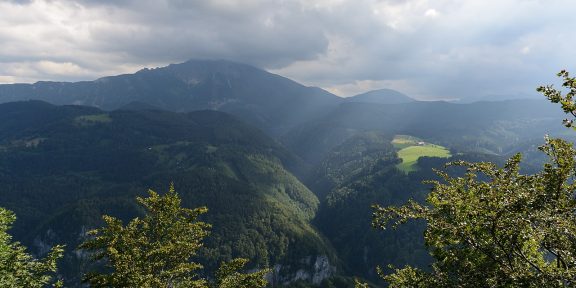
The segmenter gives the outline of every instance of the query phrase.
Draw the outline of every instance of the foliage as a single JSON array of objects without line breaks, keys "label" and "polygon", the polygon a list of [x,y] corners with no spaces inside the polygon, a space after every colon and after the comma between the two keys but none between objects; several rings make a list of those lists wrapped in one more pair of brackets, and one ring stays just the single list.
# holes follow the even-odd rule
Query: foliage
[{"label": "foliage", "polygon": [[[196,287],[200,288],[209,287],[208,281],[198,275],[198,270],[204,267],[201,264],[191,261],[203,244],[203,240],[209,233],[210,225],[196,219],[207,211],[206,207],[202,207],[194,209],[182,208],[180,199],[172,184],[167,194],[162,196],[149,189],[149,197],[145,198],[138,197],[137,201],[147,212],[143,218],[134,218],[125,227],[120,220],[110,216],[103,216],[107,226],[88,232],[94,237],[81,244],[79,248],[92,252],[94,261],[105,261],[108,271],[103,272],[94,272],[87,274],[84,280],[94,287]],[[267,283],[264,276],[269,270],[263,270],[247,274],[238,272],[249,261],[246,259],[235,259],[228,263],[223,263],[217,273],[215,287],[222,288],[265,287]]]},{"label": "foliage", "polygon": [[438,171],[444,182],[431,181],[434,187],[427,199],[428,205],[424,206],[412,201],[401,207],[375,207],[373,226],[384,230],[390,223],[394,227],[411,219],[424,219],[427,223],[425,241],[435,259],[430,272],[407,266],[385,276],[391,287],[559,287],[576,285],[576,201],[573,196],[576,185],[570,180],[576,173],[574,164],[576,153],[572,145],[560,139],[549,139],[541,149],[550,157],[542,172],[531,175],[519,174],[520,154],[515,155],[501,169],[489,162],[471,163],[460,161],[451,164],[467,168],[467,173],[462,177],[451,177],[447,173]]},{"label": "foliage", "polygon": [[57,260],[63,256],[63,246],[58,245],[52,248],[48,255],[43,259],[36,259],[26,252],[26,248],[17,242],[12,242],[12,236],[6,233],[16,219],[15,215],[10,211],[0,207],[0,287],[44,287],[49,284],[53,283],[54,287],[61,287],[61,281],[54,283],[54,275],[57,269]]},{"label": "foliage", "polygon": [[369,288],[369,285],[366,283],[360,282],[359,280],[355,279],[354,284],[354,288]]},{"label": "foliage", "polygon": [[216,274],[216,288],[253,288],[264,287],[268,284],[264,277],[266,273],[270,272],[270,269],[265,269],[252,273],[246,274],[238,272],[240,270],[245,266],[248,260],[243,258],[238,258],[228,262],[222,263]]},{"label": "foliage", "polygon": [[103,216],[107,226],[90,232],[94,237],[83,243],[79,248],[92,252],[94,260],[104,260],[112,271],[108,273],[93,273],[86,275],[85,280],[94,287],[202,287],[206,285],[206,281],[198,277],[196,271],[203,266],[190,260],[202,245],[202,240],[207,236],[210,225],[197,220],[198,216],[208,211],[205,207],[193,209],[181,208],[181,202],[172,185],[169,191],[165,196],[161,196],[150,189],[148,198],[137,198],[138,203],[143,206],[147,213],[142,219],[136,218],[123,227],[122,221],[110,216]]},{"label": "foliage", "polygon": [[[576,99],[573,98],[576,96],[576,77],[570,77],[570,73],[565,70],[561,70],[556,76],[563,78],[563,82],[562,87],[566,88],[570,91],[564,94],[559,90],[554,88],[553,85],[541,86],[537,88],[537,91],[542,93],[545,96],[553,103],[560,103],[563,111],[567,114],[571,114],[571,116],[576,117]],[[574,127],[574,119],[564,119],[563,124],[567,127]]]}]

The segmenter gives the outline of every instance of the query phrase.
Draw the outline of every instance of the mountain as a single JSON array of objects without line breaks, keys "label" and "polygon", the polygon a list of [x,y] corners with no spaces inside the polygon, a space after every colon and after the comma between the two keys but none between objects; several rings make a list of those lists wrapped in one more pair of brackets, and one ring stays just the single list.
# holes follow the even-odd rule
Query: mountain
[{"label": "mountain", "polygon": [[250,258],[252,267],[274,267],[274,283],[282,283],[298,279],[316,283],[335,273],[337,262],[331,247],[310,222],[315,217],[319,202],[316,196],[290,172],[300,169],[301,161],[259,130],[247,125],[224,113],[213,111],[178,113],[157,110],[133,111],[122,110],[107,112],[93,107],[75,106],[57,106],[38,101],[0,104],[0,203],[17,214],[18,219],[11,233],[35,252],[41,254],[50,246],[60,242],[68,246],[62,269],[69,287],[78,285],[78,276],[87,270],[85,253],[73,249],[86,238],[86,231],[102,224],[101,215],[106,214],[128,220],[143,213],[135,203],[135,196],[144,196],[149,188],[162,193],[173,182],[186,207],[208,206],[209,212],[203,220],[213,225],[213,231],[200,255],[200,261],[209,269],[214,269],[221,261],[237,257]]},{"label": "mountain", "polygon": [[325,113],[343,101],[341,98],[315,87],[307,87],[285,78],[248,65],[220,60],[192,60],[187,62],[154,69],[144,69],[135,73],[101,78],[97,80],[71,83],[59,82],[39,82],[32,84],[14,84],[0,85],[0,103],[36,99],[59,105],[68,104],[93,106],[105,110],[113,110],[127,106],[150,107],[177,112],[185,112],[209,109],[227,112],[274,135],[279,135],[292,128]]},{"label": "mountain", "polygon": [[407,103],[414,102],[415,100],[404,94],[394,90],[390,89],[379,89],[356,95],[351,97],[345,98],[346,102],[366,103],[387,104],[392,104]]}]

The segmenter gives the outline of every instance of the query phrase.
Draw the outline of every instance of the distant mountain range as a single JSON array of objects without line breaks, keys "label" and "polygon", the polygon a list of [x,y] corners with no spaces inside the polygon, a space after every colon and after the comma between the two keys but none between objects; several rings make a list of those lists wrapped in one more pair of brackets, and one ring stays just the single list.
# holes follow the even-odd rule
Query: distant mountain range
[{"label": "distant mountain range", "polygon": [[[14,84],[0,85],[0,103],[36,99],[59,105],[86,105],[109,111],[118,109],[127,110],[164,110],[176,112],[185,112],[209,109],[229,113],[279,139],[299,155],[313,164],[321,160],[328,148],[342,143],[358,129],[386,129],[390,132],[415,133],[422,137],[431,137],[446,144],[452,143],[460,147],[475,147],[496,153],[504,151],[526,139],[515,134],[537,135],[546,133],[535,131],[535,127],[556,127],[549,124],[562,115],[548,103],[539,104],[538,100],[513,100],[501,102],[484,102],[456,105],[445,102],[419,102],[395,90],[381,89],[346,98],[341,98],[319,88],[307,87],[285,78],[245,64],[221,60],[191,60],[181,64],[173,64],[166,67],[140,70],[136,73],[101,78],[97,80],[71,83],[59,82],[38,82],[34,84]],[[477,135],[470,129],[478,130],[482,125],[492,130],[482,141],[477,141],[476,137],[465,136],[469,140],[457,139],[439,139],[448,132],[453,136],[470,134]],[[512,133],[506,128],[495,131],[496,127],[511,125],[516,132]],[[543,123],[546,118],[551,122]]]},{"label": "distant mountain range", "polygon": [[105,110],[125,109],[130,110],[141,110],[154,109],[181,112],[197,111],[207,109],[228,112],[274,135],[280,135],[299,125],[323,115],[341,103],[350,102],[392,104],[414,102],[411,98],[399,92],[389,89],[383,89],[372,91],[344,99],[319,88],[303,86],[291,80],[248,65],[222,60],[191,60],[181,64],[173,64],[166,67],[151,69],[144,69],[133,74],[104,77],[96,80],[71,83],[65,82],[39,82],[32,84],[10,84],[0,85],[0,103],[28,100],[40,100],[59,105],[67,104],[93,106]]},{"label": "distant mountain range", "polygon": [[193,60],[187,62],[154,69],[144,69],[136,73],[102,78],[97,80],[72,83],[56,82],[39,82],[31,84],[0,85],[0,103],[27,100],[42,100],[56,105],[68,104],[94,106],[106,110],[113,110],[121,108],[134,109],[159,109],[177,112],[187,112],[208,109],[228,112],[275,135],[279,135],[294,127],[320,115],[344,101],[340,98],[319,88],[303,86],[286,78],[272,74],[248,65],[225,61]]}]

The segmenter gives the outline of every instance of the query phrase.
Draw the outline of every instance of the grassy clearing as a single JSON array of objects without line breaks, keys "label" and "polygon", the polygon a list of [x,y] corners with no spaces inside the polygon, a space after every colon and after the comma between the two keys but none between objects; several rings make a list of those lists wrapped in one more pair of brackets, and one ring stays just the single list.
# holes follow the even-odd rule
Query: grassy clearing
[{"label": "grassy clearing", "polygon": [[420,157],[431,157],[448,158],[452,156],[446,147],[425,142],[418,138],[406,135],[397,135],[391,143],[398,149],[398,156],[402,159],[402,163],[398,164],[397,168],[407,173],[418,170],[417,161]]}]

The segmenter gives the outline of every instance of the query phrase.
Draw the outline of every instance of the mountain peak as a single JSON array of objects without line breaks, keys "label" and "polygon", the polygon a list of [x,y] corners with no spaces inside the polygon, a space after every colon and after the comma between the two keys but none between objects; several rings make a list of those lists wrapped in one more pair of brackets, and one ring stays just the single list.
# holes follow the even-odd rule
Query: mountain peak
[{"label": "mountain peak", "polygon": [[268,76],[268,72],[259,68],[246,64],[225,60],[216,60],[192,59],[185,62],[176,64],[171,64],[165,67],[153,70],[159,73],[165,73],[170,74],[183,81],[189,84],[196,84],[200,81],[205,81],[218,78],[228,83],[231,79],[239,79],[251,75],[262,77]]},{"label": "mountain peak", "polygon": [[191,59],[187,61],[182,63],[172,64],[159,69],[172,70],[191,70],[214,71],[239,70],[256,71],[267,72],[252,65],[236,62],[230,60],[218,59]]},{"label": "mountain peak", "polygon": [[350,97],[346,98],[347,102],[367,103],[386,104],[396,104],[413,102],[417,101],[404,94],[395,90],[389,89],[379,89],[360,94]]}]

